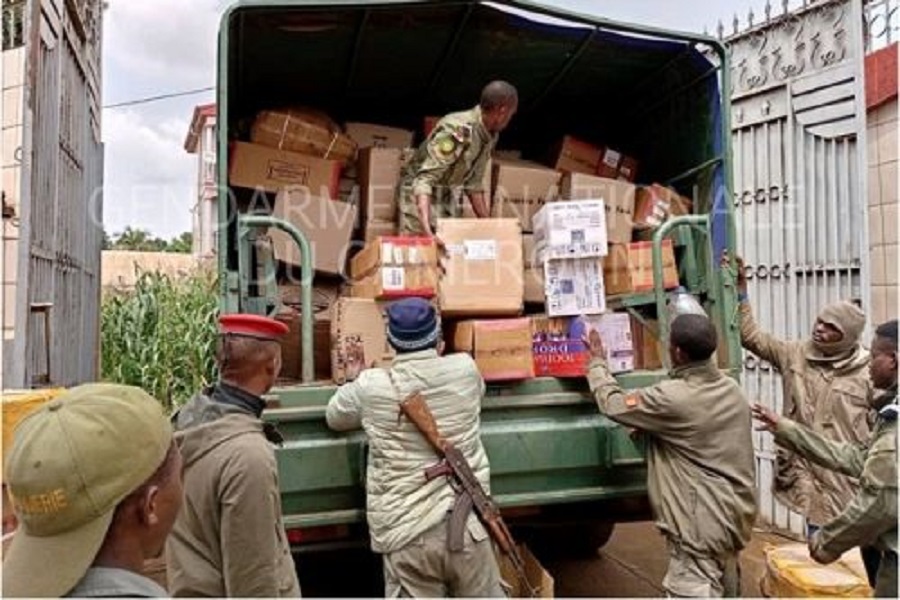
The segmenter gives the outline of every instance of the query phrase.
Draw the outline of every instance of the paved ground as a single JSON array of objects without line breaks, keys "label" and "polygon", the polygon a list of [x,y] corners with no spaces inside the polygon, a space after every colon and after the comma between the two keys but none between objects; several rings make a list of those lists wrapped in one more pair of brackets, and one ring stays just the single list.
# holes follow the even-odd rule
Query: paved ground
[{"label": "paved ground", "polygon": [[[555,578],[555,596],[560,597],[658,597],[665,596],[660,585],[665,572],[667,557],[664,541],[651,522],[618,524],[611,539],[593,558],[545,560],[544,565]],[[323,557],[299,557],[298,562],[304,596],[378,596],[382,594],[377,560],[371,554],[362,552],[342,552]],[[743,593],[745,597],[760,597],[759,584],[764,568],[762,551],[766,543],[784,543],[789,541],[782,537],[762,532],[755,532],[752,544],[742,555]]]},{"label": "paved ground", "polygon": [[[581,560],[548,561],[545,565],[555,578],[556,597],[659,597],[665,595],[660,584],[666,571],[667,557],[664,540],[650,522],[617,524],[614,534],[605,547],[598,551],[597,557]],[[764,572],[763,549],[766,543],[784,543],[789,540],[776,535],[754,531],[754,537],[749,548],[741,555],[743,597],[758,597],[762,595],[759,588],[759,582]]]}]

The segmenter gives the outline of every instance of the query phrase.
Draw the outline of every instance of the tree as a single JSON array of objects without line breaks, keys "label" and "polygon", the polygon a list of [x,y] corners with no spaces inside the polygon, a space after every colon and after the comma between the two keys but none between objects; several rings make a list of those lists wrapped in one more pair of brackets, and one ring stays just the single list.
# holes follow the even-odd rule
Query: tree
[{"label": "tree", "polygon": [[191,253],[193,249],[193,234],[190,232],[183,232],[181,235],[174,238],[168,243],[167,251],[177,253]]},{"label": "tree", "polygon": [[185,232],[169,241],[153,236],[149,231],[139,228],[133,228],[128,226],[121,233],[113,235],[107,249],[116,250],[154,252],[165,252],[190,253],[192,249],[192,236],[191,232]]}]

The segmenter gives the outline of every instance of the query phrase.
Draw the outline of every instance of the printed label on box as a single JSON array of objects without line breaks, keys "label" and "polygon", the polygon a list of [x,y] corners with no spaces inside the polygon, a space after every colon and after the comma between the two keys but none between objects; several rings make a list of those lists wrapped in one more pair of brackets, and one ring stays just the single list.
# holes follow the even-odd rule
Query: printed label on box
[{"label": "printed label on box", "polygon": [[405,271],[403,267],[384,267],[382,270],[382,286],[385,291],[392,291],[401,290],[405,289]]},{"label": "printed label on box", "polygon": [[467,260],[476,260],[481,261],[496,260],[498,255],[497,250],[497,245],[495,240],[466,240],[464,243],[464,255]]}]

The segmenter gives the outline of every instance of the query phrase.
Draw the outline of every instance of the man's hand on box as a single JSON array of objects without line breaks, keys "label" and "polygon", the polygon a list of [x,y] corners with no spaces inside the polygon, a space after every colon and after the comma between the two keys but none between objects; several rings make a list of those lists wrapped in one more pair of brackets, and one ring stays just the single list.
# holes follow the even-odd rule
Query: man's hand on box
[{"label": "man's hand on box", "polygon": [[583,342],[587,348],[590,354],[592,359],[604,359],[605,361],[607,355],[600,335],[598,331],[594,329],[591,329],[586,339],[583,339]]}]

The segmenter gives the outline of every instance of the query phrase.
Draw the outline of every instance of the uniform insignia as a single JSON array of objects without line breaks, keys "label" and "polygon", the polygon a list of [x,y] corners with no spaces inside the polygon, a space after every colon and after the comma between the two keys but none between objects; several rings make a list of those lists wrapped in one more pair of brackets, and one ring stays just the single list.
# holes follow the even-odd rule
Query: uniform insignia
[{"label": "uniform insignia", "polygon": [[448,160],[456,157],[459,144],[455,136],[448,134],[444,134],[434,140],[433,146],[437,157],[442,160]]},{"label": "uniform insignia", "polygon": [[625,398],[625,404],[627,408],[632,409],[637,407],[640,402],[640,395],[637,393],[630,393]]}]

